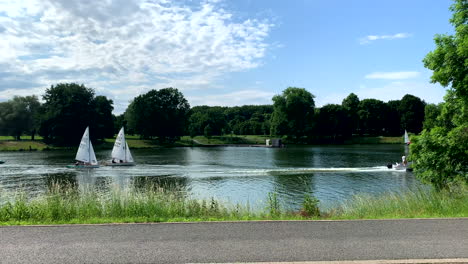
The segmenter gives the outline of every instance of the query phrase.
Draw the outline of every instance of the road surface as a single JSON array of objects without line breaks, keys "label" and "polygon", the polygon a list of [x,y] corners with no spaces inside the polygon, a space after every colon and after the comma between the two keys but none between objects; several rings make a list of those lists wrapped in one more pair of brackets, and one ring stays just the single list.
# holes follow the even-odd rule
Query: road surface
[{"label": "road surface", "polygon": [[180,223],[86,225],[0,227],[0,263],[201,263],[313,261],[393,259],[433,259],[468,258],[468,218],[456,219],[335,221],[288,221],[244,222]]}]

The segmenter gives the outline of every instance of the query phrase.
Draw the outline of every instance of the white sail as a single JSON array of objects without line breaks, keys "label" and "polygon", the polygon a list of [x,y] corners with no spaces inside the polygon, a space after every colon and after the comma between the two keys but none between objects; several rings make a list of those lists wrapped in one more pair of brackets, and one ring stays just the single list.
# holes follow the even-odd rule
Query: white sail
[{"label": "white sail", "polygon": [[92,165],[96,165],[98,164],[97,159],[95,155],[95,154],[91,141],[89,141],[89,148],[90,164]]},{"label": "white sail", "polygon": [[126,162],[134,162],[134,161],[129,148],[127,142],[126,144]]},{"label": "white sail", "polygon": [[81,161],[87,163],[93,164],[93,165],[97,164],[97,160],[94,151],[93,147],[90,140],[89,133],[89,127],[87,127],[85,131],[81,140],[80,145],[75,158],[76,160]]},{"label": "white sail", "polygon": [[113,157],[111,158],[116,160],[116,162],[117,162],[121,160],[125,163],[134,162],[134,161],[125,138],[124,128],[122,127],[118,134],[118,135],[115,141],[111,156]]},{"label": "white sail", "polygon": [[117,160],[121,160],[125,161],[126,152],[125,151],[126,142],[125,141],[124,128],[122,127],[118,134],[118,135],[115,141],[111,156],[112,158]]},{"label": "white sail", "polygon": [[410,142],[408,134],[406,130],[405,129],[404,139],[404,143],[409,144],[410,144]]}]

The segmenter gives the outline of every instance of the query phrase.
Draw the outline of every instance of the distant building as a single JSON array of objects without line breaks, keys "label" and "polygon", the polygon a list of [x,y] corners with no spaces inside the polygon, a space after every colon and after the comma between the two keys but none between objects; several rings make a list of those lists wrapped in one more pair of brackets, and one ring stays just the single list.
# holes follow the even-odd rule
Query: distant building
[{"label": "distant building", "polygon": [[277,147],[283,147],[282,140],[278,138],[274,138],[276,139],[266,139],[266,146]]}]

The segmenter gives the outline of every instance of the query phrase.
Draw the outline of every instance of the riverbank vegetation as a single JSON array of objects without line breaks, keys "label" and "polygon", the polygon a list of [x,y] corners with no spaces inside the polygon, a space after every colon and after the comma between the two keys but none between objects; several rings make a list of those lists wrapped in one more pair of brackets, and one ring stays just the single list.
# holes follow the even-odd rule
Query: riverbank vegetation
[{"label": "riverbank vegetation", "polygon": [[232,204],[221,202],[215,199],[201,200],[188,197],[176,190],[152,186],[122,190],[116,187],[109,192],[103,193],[95,189],[81,190],[71,185],[66,186],[53,184],[47,192],[32,199],[27,199],[24,193],[18,192],[7,202],[0,205],[0,225],[61,224],[98,223],[126,223],[159,222],[214,221],[245,220],[295,220],[368,219],[407,218],[454,217],[468,217],[468,189],[462,185],[458,185],[456,190],[438,192],[426,189],[422,189],[400,193],[390,193],[379,196],[359,195],[341,205],[331,208],[325,208],[319,209],[319,201],[311,196],[306,196],[303,201],[301,209],[293,210],[284,207],[276,193],[269,193],[265,200],[263,208],[257,209],[248,204]]},{"label": "riverbank vegetation", "polygon": [[46,89],[42,104],[36,96],[15,97],[11,100],[0,103],[0,129],[1,141],[7,136],[18,141],[30,136],[32,141],[39,139],[45,143],[54,146],[76,146],[80,139],[85,128],[89,125],[91,138],[95,145],[104,144],[124,125],[128,135],[137,135],[141,140],[158,141],[159,145],[175,144],[184,135],[192,137],[203,136],[210,140],[215,137],[222,138],[223,143],[243,136],[254,135],[282,138],[290,144],[318,144],[329,143],[340,144],[352,140],[353,136],[366,137],[395,137],[402,136],[405,129],[412,133],[418,133],[422,130],[426,103],[417,97],[410,95],[404,95],[401,100],[385,102],[374,99],[360,99],[353,93],[343,99],[342,104],[330,104],[315,108],[314,95],[304,88],[290,87],[284,90],[282,94],[274,96],[272,105],[248,105],[231,107],[211,106],[196,106],[191,108],[184,96],[178,89],[172,88],[153,90],[135,97],[123,114],[116,116],[112,114],[114,102],[104,96],[96,95],[93,89],[74,83],[61,83]]},{"label": "riverbank vegetation", "polygon": [[455,0],[450,9],[453,13],[450,23],[454,26],[454,35],[436,35],[435,40],[436,48],[425,56],[423,61],[425,67],[433,71],[430,81],[449,88],[440,106],[426,109],[428,114],[433,119],[424,122],[424,130],[419,137],[415,137],[410,149],[411,153],[410,158],[414,160],[414,170],[417,176],[424,182],[432,184],[438,190],[446,189],[450,184],[460,181],[468,184],[468,69],[466,65],[468,58],[468,6],[466,0]]}]

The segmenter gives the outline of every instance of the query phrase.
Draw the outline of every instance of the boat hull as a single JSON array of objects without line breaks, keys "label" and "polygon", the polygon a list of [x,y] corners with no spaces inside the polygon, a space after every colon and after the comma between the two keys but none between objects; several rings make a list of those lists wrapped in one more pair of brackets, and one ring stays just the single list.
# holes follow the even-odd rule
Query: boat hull
[{"label": "boat hull", "polygon": [[396,163],[394,166],[393,164],[393,169],[396,170],[402,170],[409,171],[413,171],[412,166],[411,168],[411,163],[412,162],[408,163],[409,164],[405,166],[405,165],[401,163]]},{"label": "boat hull", "polygon": [[97,168],[101,167],[98,165],[67,165],[67,168],[82,169],[86,169]]},{"label": "boat hull", "polygon": [[106,163],[102,165],[114,167],[125,166],[133,166],[137,165],[133,162],[127,162],[123,163]]},{"label": "boat hull", "polygon": [[5,162],[5,161],[0,160],[0,164],[6,163]]}]

